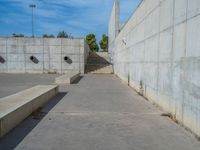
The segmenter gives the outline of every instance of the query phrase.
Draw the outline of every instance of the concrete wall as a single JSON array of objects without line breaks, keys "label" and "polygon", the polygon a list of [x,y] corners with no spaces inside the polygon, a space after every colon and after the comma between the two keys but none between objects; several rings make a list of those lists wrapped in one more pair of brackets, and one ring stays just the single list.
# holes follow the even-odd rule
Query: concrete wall
[{"label": "concrete wall", "polygon": [[117,75],[131,86],[150,100],[161,106],[165,110],[171,113],[175,119],[191,130],[199,136],[200,136],[200,28],[200,0],[143,0],[137,9],[130,18],[114,41],[114,43],[110,49],[113,49],[114,62],[114,70],[116,75]]},{"label": "concrete wall", "polygon": [[[86,60],[88,48],[85,43],[84,39],[76,39],[54,38],[0,38],[0,56],[2,61],[0,61],[0,72],[3,73],[57,73],[61,74],[69,72],[77,72],[84,73],[84,71]],[[38,63],[34,63],[29,57],[33,56],[38,59]],[[66,56],[71,59],[67,62],[64,59],[64,58]]]},{"label": "concrete wall", "polygon": [[120,12],[119,11],[119,0],[115,0],[114,3],[114,4],[111,15],[109,23],[109,36],[108,34],[109,38],[109,47],[110,47],[109,51],[111,54],[112,50],[111,47],[112,49],[114,42],[114,41],[118,34],[120,29],[120,26],[119,17],[118,17]]}]

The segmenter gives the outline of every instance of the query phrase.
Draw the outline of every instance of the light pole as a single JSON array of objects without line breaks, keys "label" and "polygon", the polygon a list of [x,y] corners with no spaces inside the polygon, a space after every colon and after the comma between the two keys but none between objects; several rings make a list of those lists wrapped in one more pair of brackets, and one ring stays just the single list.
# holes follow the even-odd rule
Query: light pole
[{"label": "light pole", "polygon": [[34,24],[33,11],[35,7],[36,9],[36,5],[32,4],[29,5],[29,6],[32,10],[32,37],[34,37]]}]

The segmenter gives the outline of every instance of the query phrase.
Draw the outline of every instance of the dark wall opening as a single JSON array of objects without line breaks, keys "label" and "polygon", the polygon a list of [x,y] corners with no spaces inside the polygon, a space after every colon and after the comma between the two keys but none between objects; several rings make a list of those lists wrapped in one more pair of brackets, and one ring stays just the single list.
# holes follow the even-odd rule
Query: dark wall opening
[{"label": "dark wall opening", "polygon": [[33,63],[38,64],[39,62],[39,60],[34,56],[30,56],[30,59]]},{"label": "dark wall opening", "polygon": [[5,59],[1,56],[0,57],[0,63],[3,63],[1,64],[5,63]]},{"label": "dark wall opening", "polygon": [[71,58],[70,58],[67,56],[65,56],[64,59],[64,61],[68,63],[68,64],[72,64],[72,62]]}]

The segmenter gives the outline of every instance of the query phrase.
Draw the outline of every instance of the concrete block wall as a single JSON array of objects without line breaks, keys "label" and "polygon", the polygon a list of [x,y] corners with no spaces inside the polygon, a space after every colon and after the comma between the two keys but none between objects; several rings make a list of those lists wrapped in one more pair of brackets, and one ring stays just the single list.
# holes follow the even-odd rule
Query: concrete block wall
[{"label": "concrete block wall", "polygon": [[160,106],[166,111],[172,114],[174,118],[197,135],[200,136],[200,32],[199,28],[200,24],[200,0],[143,0],[136,10],[132,15],[119,34],[115,39],[114,44],[109,46],[112,50],[114,69],[115,74],[146,97]]},{"label": "concrete block wall", "polygon": [[[0,72],[3,73],[53,73],[64,74],[70,72],[75,72],[84,73],[85,68],[86,58],[88,54],[88,48],[84,40],[85,39],[77,39],[55,38],[0,38],[0,56],[4,61],[0,62]],[[34,63],[30,58],[32,55],[37,59],[38,63]],[[71,62],[67,62],[63,59],[67,56]]]}]

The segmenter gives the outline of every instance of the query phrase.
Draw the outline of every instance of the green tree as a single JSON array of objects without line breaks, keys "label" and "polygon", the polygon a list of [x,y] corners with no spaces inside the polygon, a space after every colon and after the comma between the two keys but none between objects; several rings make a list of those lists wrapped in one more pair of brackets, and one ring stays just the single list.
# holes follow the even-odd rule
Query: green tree
[{"label": "green tree", "polygon": [[24,35],[23,34],[19,34],[13,33],[12,36],[15,37],[24,37]]},{"label": "green tree", "polygon": [[86,42],[89,46],[91,51],[98,52],[99,50],[99,46],[98,46],[96,38],[94,34],[88,34],[86,37]]},{"label": "green tree", "polygon": [[70,36],[64,31],[60,31],[57,36],[59,38],[69,38]]},{"label": "green tree", "polygon": [[101,41],[99,43],[100,46],[103,51],[107,52],[108,50],[108,36],[107,36],[104,34],[103,33]]},{"label": "green tree", "polygon": [[54,35],[50,34],[51,35],[45,34],[44,33],[43,38],[54,38]]}]

